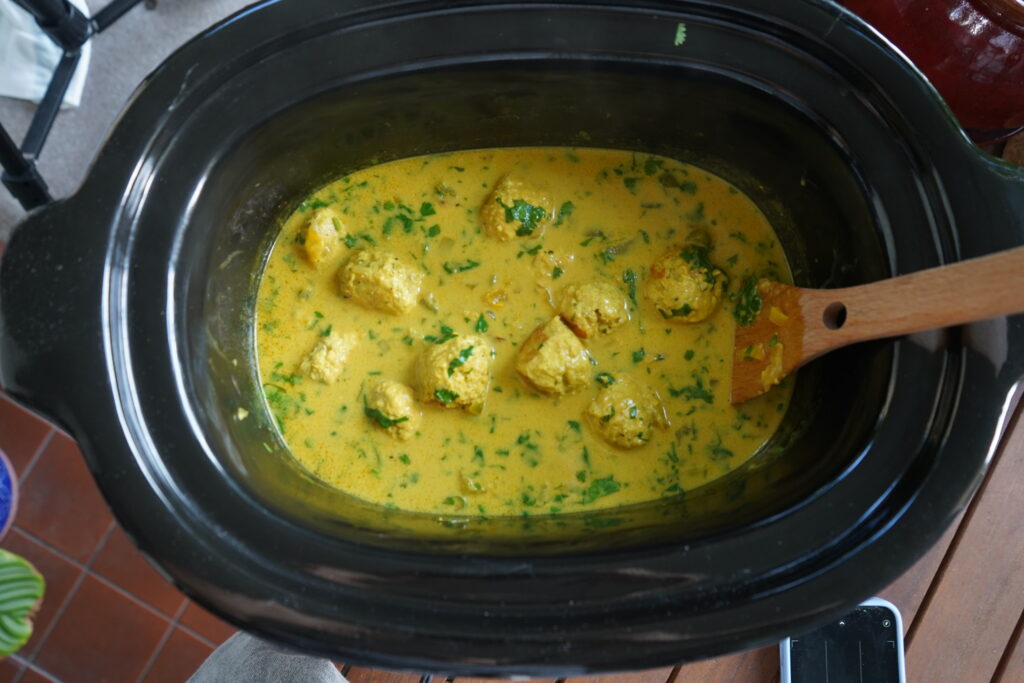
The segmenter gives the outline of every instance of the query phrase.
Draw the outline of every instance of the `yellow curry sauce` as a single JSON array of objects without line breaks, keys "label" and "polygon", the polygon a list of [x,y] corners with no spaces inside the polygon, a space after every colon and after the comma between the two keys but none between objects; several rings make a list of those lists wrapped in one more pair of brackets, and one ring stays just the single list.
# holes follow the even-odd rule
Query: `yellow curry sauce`
[{"label": "yellow curry sauce", "polygon": [[[583,148],[516,148],[478,150],[411,158],[371,167],[344,177],[314,193],[287,219],[270,255],[258,291],[256,339],[261,379],[268,405],[291,452],[313,474],[333,486],[368,501],[411,511],[488,516],[547,514],[618,506],[682,494],[736,469],[763,446],[779,425],[789,401],[791,382],[736,408],[728,402],[734,320],[750,313],[744,285],[763,275],[787,283],[791,278],[783,252],[766,218],[748,198],[722,179],[693,166],[646,154]],[[564,335],[557,307],[567,289],[598,283],[624,300],[622,320],[608,331],[591,329],[582,343],[586,367],[577,364],[563,395],[542,394],[517,371],[518,355],[534,330],[546,325]],[[652,265],[687,250],[716,274],[722,300],[702,322],[683,322],[696,315],[689,303],[667,313],[656,307]],[[619,387],[641,386],[663,408],[628,447],[613,446],[600,432],[609,421],[636,417],[636,403],[627,403],[631,416],[617,416],[603,391],[617,382]],[[474,363],[486,373],[481,400],[460,407],[448,403],[457,392],[420,386],[423,359],[464,338],[476,341],[440,365],[439,382]],[[384,251],[409,284],[384,301],[368,300],[348,278]],[[368,391],[396,390],[413,420],[371,409]],[[508,234],[483,229],[482,207],[507,223]],[[334,365],[320,362],[336,351]],[[577,344],[572,334],[558,343]]]}]

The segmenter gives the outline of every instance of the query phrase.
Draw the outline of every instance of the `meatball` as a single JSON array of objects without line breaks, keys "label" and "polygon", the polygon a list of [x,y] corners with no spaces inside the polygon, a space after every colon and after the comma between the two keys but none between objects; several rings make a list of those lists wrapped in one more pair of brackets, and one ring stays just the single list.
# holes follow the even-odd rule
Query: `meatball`
[{"label": "meatball", "polygon": [[366,388],[365,411],[367,417],[391,436],[400,440],[406,440],[415,434],[420,424],[422,415],[415,402],[412,389],[404,384],[393,380],[378,378],[373,378]]},{"label": "meatball", "polygon": [[720,304],[727,279],[724,273],[708,261],[706,249],[688,244],[679,251],[666,254],[654,262],[650,268],[650,277],[645,292],[664,318],[687,323],[700,322],[711,316]]},{"label": "meatball", "polygon": [[593,429],[608,443],[619,448],[636,448],[644,445],[650,440],[654,427],[665,428],[669,424],[661,400],[656,391],[649,386],[628,378],[621,378],[601,388],[586,411],[586,416]]},{"label": "meatball", "polygon": [[573,285],[568,287],[563,291],[559,305],[559,311],[566,324],[581,338],[586,339],[599,333],[606,334],[629,320],[629,306],[627,296],[614,285],[607,283],[587,283],[579,286]]},{"label": "meatball", "polygon": [[373,249],[355,251],[339,272],[340,289],[343,296],[354,300],[365,307],[391,314],[400,314],[408,311],[415,305],[419,294],[423,277],[422,273],[407,265],[396,255],[388,251]]},{"label": "meatball", "polygon": [[326,207],[317,210],[312,214],[309,221],[302,229],[300,233],[303,254],[310,263],[315,266],[325,259],[336,250],[341,239],[348,234],[334,209]]},{"label": "meatball", "polygon": [[300,363],[299,368],[300,373],[307,376],[311,379],[330,385],[339,379],[347,363],[349,355],[358,343],[358,335],[352,331],[341,335],[332,335],[319,339],[310,351]]},{"label": "meatball", "polygon": [[559,318],[555,317],[535,329],[521,345],[516,362],[516,370],[531,387],[544,394],[555,396],[571,393],[583,388],[588,383],[590,370],[590,356],[580,340]]},{"label": "meatball", "polygon": [[550,199],[544,192],[513,176],[505,175],[495,186],[485,199],[480,211],[480,218],[487,235],[502,241],[506,241],[518,237],[539,237],[545,225],[550,219],[552,203]]},{"label": "meatball", "polygon": [[489,387],[493,352],[490,343],[481,335],[467,335],[455,337],[444,342],[429,346],[420,357],[417,366],[419,397],[424,403],[437,403],[449,408],[456,407],[464,408],[476,415],[482,411]]}]

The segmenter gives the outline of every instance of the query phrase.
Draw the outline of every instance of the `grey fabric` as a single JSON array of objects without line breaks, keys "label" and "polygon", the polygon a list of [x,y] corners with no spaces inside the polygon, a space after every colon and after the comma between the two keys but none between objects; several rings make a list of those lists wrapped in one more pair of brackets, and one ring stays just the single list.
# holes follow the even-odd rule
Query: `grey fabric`
[{"label": "grey fabric", "polygon": [[[92,55],[80,108],[62,111],[58,116],[37,164],[55,199],[66,197],[78,187],[93,157],[127,100],[146,75],[179,46],[213,23],[243,8],[255,0],[159,0],[151,11],[140,4],[105,31],[92,39]],[[0,120],[20,145],[36,107],[33,103],[0,97]],[[24,211],[0,184],[0,241],[6,241],[14,224],[24,216]],[[86,0],[93,14],[108,4],[111,0]]]},{"label": "grey fabric", "polygon": [[348,683],[331,661],[278,647],[242,632],[238,632],[215,650],[190,679],[188,683]]}]

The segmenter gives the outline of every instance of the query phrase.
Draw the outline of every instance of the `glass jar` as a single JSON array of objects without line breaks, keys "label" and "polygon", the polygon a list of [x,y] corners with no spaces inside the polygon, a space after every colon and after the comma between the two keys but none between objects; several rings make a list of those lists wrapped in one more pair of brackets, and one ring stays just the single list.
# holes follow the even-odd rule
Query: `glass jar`
[{"label": "glass jar", "polygon": [[963,126],[977,142],[990,142],[1009,135],[1024,126],[1024,0],[844,0],[843,4],[875,27],[905,53],[936,87]]}]

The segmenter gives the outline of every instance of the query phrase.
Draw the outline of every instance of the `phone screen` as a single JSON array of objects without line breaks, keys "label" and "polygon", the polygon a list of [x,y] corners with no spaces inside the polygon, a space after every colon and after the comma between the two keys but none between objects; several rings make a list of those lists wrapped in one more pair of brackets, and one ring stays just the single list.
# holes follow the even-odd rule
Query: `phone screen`
[{"label": "phone screen", "polygon": [[831,683],[900,683],[899,651],[903,643],[897,620],[890,609],[880,606],[859,606],[839,620],[809,633],[790,639],[790,663],[792,683],[820,683],[824,681]]}]

